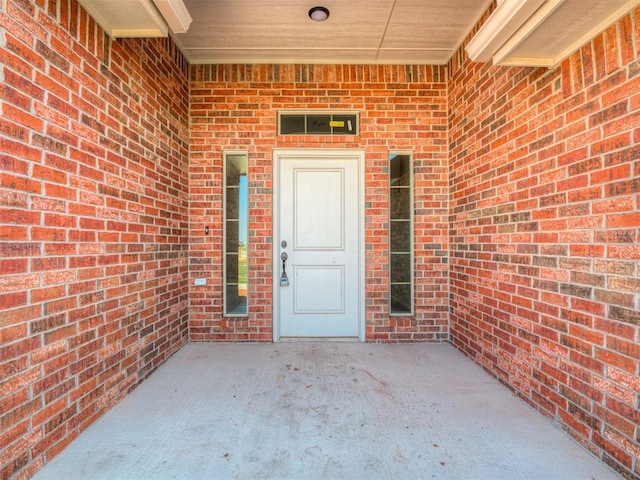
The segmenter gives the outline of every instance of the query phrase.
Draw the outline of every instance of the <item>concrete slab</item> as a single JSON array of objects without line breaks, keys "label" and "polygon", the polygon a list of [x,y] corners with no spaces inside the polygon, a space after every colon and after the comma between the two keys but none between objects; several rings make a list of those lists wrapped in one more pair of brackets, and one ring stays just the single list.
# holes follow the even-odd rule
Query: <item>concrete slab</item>
[{"label": "concrete slab", "polygon": [[514,480],[521,479],[601,480],[622,478],[517,398],[449,345],[419,344],[400,345],[344,343],[282,343],[278,344],[188,344],[122,402],[92,426],[33,478],[37,480],[112,479],[469,479]]}]

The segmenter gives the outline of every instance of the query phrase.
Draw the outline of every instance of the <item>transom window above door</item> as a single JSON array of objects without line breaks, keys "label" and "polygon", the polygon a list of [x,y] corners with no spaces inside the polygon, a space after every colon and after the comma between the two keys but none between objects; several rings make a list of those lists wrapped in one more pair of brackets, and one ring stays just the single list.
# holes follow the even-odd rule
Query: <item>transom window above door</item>
[{"label": "transom window above door", "polygon": [[299,110],[289,110],[278,112],[278,131],[280,135],[357,135],[359,131],[359,116],[357,111],[331,111]]}]

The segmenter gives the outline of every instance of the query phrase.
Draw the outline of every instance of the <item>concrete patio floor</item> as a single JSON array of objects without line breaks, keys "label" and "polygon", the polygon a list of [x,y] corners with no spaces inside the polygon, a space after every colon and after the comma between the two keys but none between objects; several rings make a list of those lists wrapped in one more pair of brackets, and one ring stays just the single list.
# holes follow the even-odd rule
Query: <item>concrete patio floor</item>
[{"label": "concrete patio floor", "polygon": [[487,479],[603,480],[621,478],[550,422],[516,398],[505,388],[449,345],[425,344],[318,343],[262,344],[188,344],[125,399],[75,440],[68,448],[36,474],[34,480],[117,479]]}]

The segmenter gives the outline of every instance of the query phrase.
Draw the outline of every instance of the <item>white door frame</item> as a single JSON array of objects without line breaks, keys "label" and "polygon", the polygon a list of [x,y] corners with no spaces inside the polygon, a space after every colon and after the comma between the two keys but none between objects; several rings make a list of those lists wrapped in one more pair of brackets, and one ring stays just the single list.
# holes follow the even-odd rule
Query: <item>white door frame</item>
[{"label": "white door frame", "polygon": [[358,197],[359,201],[358,210],[358,248],[359,252],[358,265],[358,322],[359,340],[365,342],[365,230],[364,226],[365,174],[365,153],[363,149],[273,149],[273,172],[272,185],[273,217],[272,223],[273,245],[272,279],[273,293],[273,341],[278,342],[280,338],[279,276],[281,267],[280,252],[280,225],[279,221],[280,199],[280,161],[292,158],[299,159],[319,159],[343,158],[356,159],[358,163]]}]

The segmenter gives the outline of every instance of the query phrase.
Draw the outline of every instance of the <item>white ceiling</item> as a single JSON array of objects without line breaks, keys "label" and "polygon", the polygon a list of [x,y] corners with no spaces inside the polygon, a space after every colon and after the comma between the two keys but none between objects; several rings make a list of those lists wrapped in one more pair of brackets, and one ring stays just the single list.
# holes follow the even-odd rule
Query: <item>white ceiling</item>
[{"label": "white ceiling", "polygon": [[496,54],[493,59],[494,63],[509,65],[526,65],[549,66],[556,65],[622,16],[640,4],[640,0],[547,0],[544,4]]},{"label": "white ceiling", "polygon": [[[482,16],[492,4],[492,0],[78,0],[112,37],[165,36],[170,32],[189,63],[222,64],[226,63],[401,64],[446,64]],[[494,64],[545,66],[555,65],[622,16],[640,4],[640,0],[498,0],[492,14],[467,47],[470,57],[477,61],[491,60]],[[328,8],[331,16],[324,22],[313,22],[308,15],[309,8],[319,5]]]},{"label": "white ceiling", "polygon": [[[190,63],[338,63],[446,64],[472,28],[491,4],[493,0],[183,0],[193,20],[186,34],[173,34],[176,42]],[[309,9],[318,5],[330,9],[330,17],[324,22],[314,22],[308,16]]]}]

